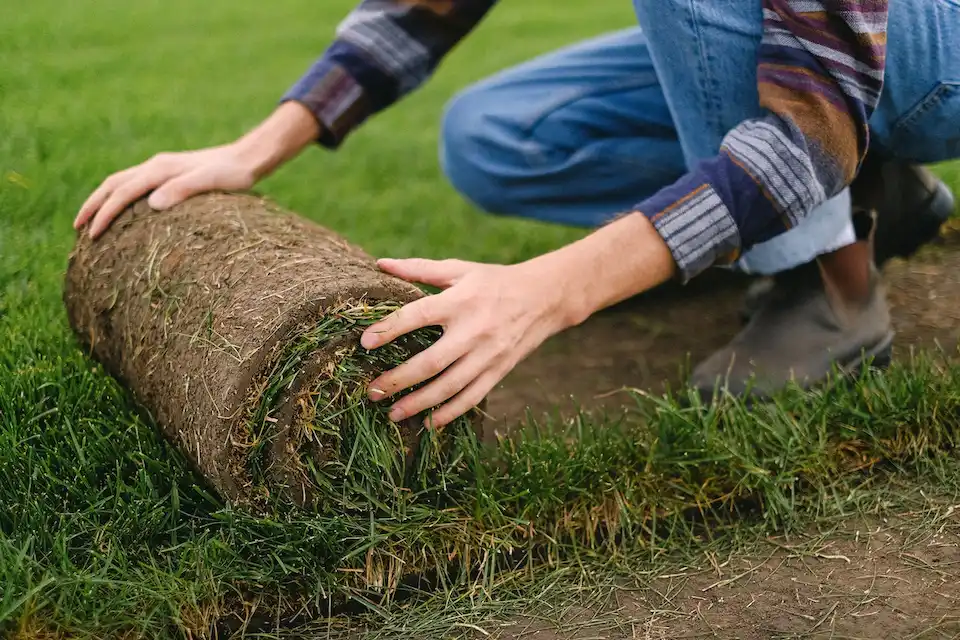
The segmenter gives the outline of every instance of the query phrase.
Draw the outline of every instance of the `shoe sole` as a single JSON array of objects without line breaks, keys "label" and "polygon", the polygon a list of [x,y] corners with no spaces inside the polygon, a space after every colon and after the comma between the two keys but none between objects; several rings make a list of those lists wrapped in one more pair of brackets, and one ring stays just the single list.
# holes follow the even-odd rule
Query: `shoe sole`
[{"label": "shoe sole", "polygon": [[[889,331],[876,345],[865,351],[861,351],[859,355],[852,357],[845,363],[837,367],[848,377],[859,375],[869,362],[870,368],[884,370],[889,367],[892,362],[892,354],[895,331]],[[804,388],[812,388],[817,385],[812,385]]]},{"label": "shoe sole", "polygon": [[[842,379],[848,380],[859,376],[865,369],[870,368],[882,371],[888,368],[892,363],[893,342],[895,337],[895,332],[891,330],[875,344],[868,348],[859,350],[858,354],[836,364],[836,368],[840,373]],[[763,392],[753,391],[738,396],[745,406],[749,409],[756,405],[772,401],[772,395]],[[701,404],[708,405],[712,403],[715,397],[713,391],[708,392],[704,389],[698,390]],[[813,391],[827,380],[821,379],[812,383],[800,385],[802,391]],[[691,406],[689,401],[686,397],[682,397],[677,400],[682,408]],[[722,385],[717,391],[724,393]]]}]

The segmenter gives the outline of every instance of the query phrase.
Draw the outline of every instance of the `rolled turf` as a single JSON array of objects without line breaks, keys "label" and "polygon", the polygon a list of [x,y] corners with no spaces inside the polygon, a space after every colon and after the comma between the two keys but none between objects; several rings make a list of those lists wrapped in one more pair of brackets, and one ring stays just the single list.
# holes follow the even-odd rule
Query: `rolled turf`
[{"label": "rolled turf", "polygon": [[[396,365],[435,340],[439,332],[424,329],[372,353],[358,346],[361,330],[403,304],[425,295],[418,288],[379,271],[371,257],[336,234],[252,195],[210,194],[191,199],[168,212],[154,212],[141,200],[95,242],[82,233],[69,260],[64,296],[71,326],[88,351],[131,390],[166,435],[222,497],[236,504],[262,507],[273,499],[315,508],[335,493],[342,499],[345,466],[361,463],[352,447],[356,444],[395,450],[379,452],[376,462],[401,476],[421,453],[419,419],[392,426],[364,397],[366,383],[378,372]],[[370,495],[350,497],[352,501],[378,500]]]}]

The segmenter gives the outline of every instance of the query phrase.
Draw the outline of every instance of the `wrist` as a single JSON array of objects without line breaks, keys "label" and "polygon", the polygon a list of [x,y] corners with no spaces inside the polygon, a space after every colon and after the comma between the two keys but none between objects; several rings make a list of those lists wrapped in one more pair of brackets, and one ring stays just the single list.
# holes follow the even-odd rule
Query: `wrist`
[{"label": "wrist", "polygon": [[647,218],[642,213],[634,213],[623,217],[599,229],[579,241],[536,259],[544,282],[556,298],[556,316],[563,324],[563,329],[580,324],[597,312],[655,287],[669,280],[676,272],[676,264],[666,244]]},{"label": "wrist", "polygon": [[254,182],[257,182],[274,171],[278,165],[275,160],[276,152],[268,145],[241,138],[228,146],[237,162],[253,177]]},{"label": "wrist", "polygon": [[237,160],[248,169],[257,181],[273,173],[279,166],[295,157],[309,144],[318,138],[321,127],[313,115],[304,105],[291,101],[281,105],[260,125],[230,145]]},{"label": "wrist", "polygon": [[546,315],[551,319],[553,333],[557,333],[582,323],[593,314],[586,288],[580,280],[580,270],[587,267],[582,258],[582,252],[577,250],[574,244],[532,259],[525,264],[530,282],[532,282],[535,291],[530,295],[540,299],[545,306]]}]

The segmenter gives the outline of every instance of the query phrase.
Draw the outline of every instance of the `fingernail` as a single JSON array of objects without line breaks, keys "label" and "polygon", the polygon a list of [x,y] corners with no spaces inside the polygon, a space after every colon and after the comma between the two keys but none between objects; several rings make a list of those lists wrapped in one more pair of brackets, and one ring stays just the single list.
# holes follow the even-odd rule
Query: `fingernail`
[{"label": "fingernail", "polygon": [[151,196],[147,202],[150,207],[155,210],[163,210],[167,208],[168,204],[167,200],[161,197],[157,197]]},{"label": "fingernail", "polygon": [[369,350],[375,348],[377,345],[377,339],[375,335],[368,333],[364,333],[361,337],[361,346],[364,348]]},{"label": "fingernail", "polygon": [[368,396],[372,401],[376,402],[382,400],[386,394],[382,390],[375,388],[371,387],[369,390]]},{"label": "fingernail", "polygon": [[398,422],[404,419],[405,415],[402,409],[395,408],[390,411],[388,416],[390,420],[394,422]]},{"label": "fingernail", "polygon": [[396,266],[397,260],[390,258],[382,258],[377,260],[377,267],[380,269],[384,269],[388,270],[394,266]]}]

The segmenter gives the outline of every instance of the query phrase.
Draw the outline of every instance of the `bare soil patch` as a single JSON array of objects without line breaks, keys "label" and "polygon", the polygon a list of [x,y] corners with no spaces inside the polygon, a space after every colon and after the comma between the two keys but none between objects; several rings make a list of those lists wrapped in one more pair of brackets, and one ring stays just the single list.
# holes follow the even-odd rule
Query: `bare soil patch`
[{"label": "bare soil patch", "polygon": [[[763,553],[750,557],[704,558],[693,567],[612,590],[604,601],[569,607],[550,616],[511,620],[485,630],[495,639],[559,640],[723,638],[764,639],[777,638],[916,639],[960,637],[960,505],[947,505],[933,518],[893,521],[856,519],[826,537],[811,535],[800,539],[772,538]],[[619,412],[632,401],[624,389],[635,388],[656,392],[681,384],[689,366],[729,340],[739,329],[739,310],[748,279],[719,272],[688,288],[670,287],[616,307],[553,339],[520,366],[490,398],[489,408],[500,428],[525,415],[582,410],[609,414]],[[908,261],[892,261],[884,270],[897,333],[895,356],[901,360],[917,349],[938,349],[953,355],[960,337],[960,231],[948,228],[941,240]]]},{"label": "bare soil patch", "polygon": [[[528,414],[534,416],[580,410],[609,414],[619,412],[632,401],[626,390],[632,388],[659,393],[668,387],[680,387],[692,366],[731,339],[741,328],[739,313],[749,279],[719,270],[685,287],[669,286],[597,314],[587,322],[553,338],[521,364],[489,398],[488,412],[496,421],[491,431],[502,429]],[[947,228],[942,239],[907,261],[893,260],[884,270],[897,333],[895,354],[902,358],[915,348],[940,348],[952,354],[960,336],[960,231]]]},{"label": "bare soil patch", "polygon": [[694,566],[645,582],[612,590],[601,606],[569,608],[554,619],[520,619],[503,624],[491,637],[531,640],[734,638],[765,640],[773,638],[859,639],[952,638],[960,634],[960,538],[957,534],[956,507],[946,505],[931,519],[929,512],[920,527],[916,517],[890,522],[873,519],[855,519],[826,537],[815,534],[799,538],[771,538],[760,553],[749,557],[720,558],[704,555]]}]

